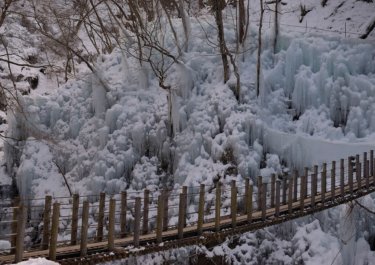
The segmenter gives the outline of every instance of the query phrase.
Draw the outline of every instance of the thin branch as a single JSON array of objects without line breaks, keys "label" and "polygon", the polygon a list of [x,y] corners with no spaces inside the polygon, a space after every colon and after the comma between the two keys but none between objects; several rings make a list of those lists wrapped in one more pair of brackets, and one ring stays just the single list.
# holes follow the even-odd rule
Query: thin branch
[{"label": "thin branch", "polygon": [[368,212],[374,215],[375,215],[375,211],[371,210],[356,200],[354,202],[359,206]]}]

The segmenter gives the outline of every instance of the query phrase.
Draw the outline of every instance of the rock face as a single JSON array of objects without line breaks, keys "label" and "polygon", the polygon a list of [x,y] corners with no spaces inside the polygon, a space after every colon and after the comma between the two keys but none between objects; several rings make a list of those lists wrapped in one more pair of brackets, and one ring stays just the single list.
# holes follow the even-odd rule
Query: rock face
[{"label": "rock face", "polygon": [[31,76],[26,78],[27,81],[29,82],[31,89],[36,89],[38,85],[39,81],[39,77],[37,75],[35,76]]}]

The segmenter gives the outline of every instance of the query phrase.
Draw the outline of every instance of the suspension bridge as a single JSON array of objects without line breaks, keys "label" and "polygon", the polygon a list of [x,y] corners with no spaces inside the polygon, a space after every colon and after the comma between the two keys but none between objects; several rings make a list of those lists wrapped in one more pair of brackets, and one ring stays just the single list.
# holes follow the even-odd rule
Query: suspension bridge
[{"label": "suspension bridge", "polygon": [[191,245],[213,246],[224,241],[226,237],[252,231],[315,213],[359,198],[375,191],[375,170],[374,151],[362,154],[308,168],[304,168],[303,172],[295,171],[282,175],[273,175],[266,179],[259,176],[254,182],[249,179],[227,181],[223,179],[211,185],[184,186],[177,190],[158,190],[124,191],[118,194],[101,193],[97,195],[82,196],[75,194],[70,197],[53,197],[48,195],[43,198],[16,198],[12,200],[3,200],[0,205],[0,240],[9,244],[2,244],[0,250],[0,264],[7,264],[31,258],[44,257],[62,264],[92,264],[160,251]]}]

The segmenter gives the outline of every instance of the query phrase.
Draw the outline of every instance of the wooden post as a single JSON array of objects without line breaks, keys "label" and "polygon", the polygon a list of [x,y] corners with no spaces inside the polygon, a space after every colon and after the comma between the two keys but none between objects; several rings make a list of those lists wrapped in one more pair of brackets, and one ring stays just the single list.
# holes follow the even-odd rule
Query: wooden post
[{"label": "wooden post", "polygon": [[306,195],[305,195],[307,191],[305,183],[307,182],[307,178],[306,176],[302,176],[301,178],[301,182],[300,186],[301,184],[300,193],[300,211],[303,212],[304,210],[304,201],[306,197]]},{"label": "wooden post", "polygon": [[247,221],[250,223],[252,220],[253,203],[253,185],[250,185],[249,188],[248,194],[249,194],[248,198],[246,202]]},{"label": "wooden post", "polygon": [[305,167],[304,170],[305,181],[304,186],[305,193],[304,194],[306,199],[308,196],[308,181],[309,171],[308,167]]},{"label": "wooden post", "polygon": [[[344,191],[345,183],[345,178],[344,169],[345,171],[344,159],[340,159],[340,192],[342,197],[346,196],[345,195],[345,189]],[[348,163],[350,163],[349,160]]]},{"label": "wooden post", "polygon": [[122,238],[126,236],[126,220],[127,202],[127,195],[126,191],[122,191],[121,194],[120,219],[120,235]]},{"label": "wooden post", "polygon": [[74,194],[73,197],[72,211],[72,215],[71,230],[72,228],[71,235],[71,245],[76,245],[77,243],[78,222],[79,204],[79,194]]},{"label": "wooden post", "polygon": [[314,207],[315,207],[315,199],[317,187],[317,176],[314,172],[311,176],[312,177],[311,190],[311,206]]},{"label": "wooden post", "polygon": [[267,187],[267,183],[263,183],[262,186],[262,220],[265,220],[266,218],[266,201]]},{"label": "wooden post", "polygon": [[276,182],[276,189],[275,206],[275,216],[278,217],[279,217],[280,209],[280,195],[281,183],[278,179]]},{"label": "wooden post", "polygon": [[360,161],[360,156],[357,154],[355,157],[355,171],[356,181],[359,182],[360,180],[359,181],[360,175],[359,165]]},{"label": "wooden post", "polygon": [[237,191],[236,184],[235,180],[232,180],[231,183],[231,211],[232,227],[235,228],[237,223]]},{"label": "wooden post", "polygon": [[288,191],[288,211],[290,215],[292,212],[293,196],[293,182],[294,178],[290,178],[289,180]]},{"label": "wooden post", "polygon": [[134,226],[134,230],[133,241],[134,247],[138,248],[139,246],[140,237],[141,217],[141,199],[140,197],[136,197],[135,200],[135,207],[134,211],[135,213]]},{"label": "wooden post", "polygon": [[147,189],[145,189],[144,192],[144,200],[143,221],[143,225],[142,232],[143,234],[147,234],[148,232],[148,225],[149,207],[149,195],[150,191]]},{"label": "wooden post", "polygon": [[296,202],[297,202],[298,198],[298,184],[299,174],[298,170],[294,170],[293,185],[294,183],[293,190],[293,201]]},{"label": "wooden post", "polygon": [[321,201],[324,206],[325,201],[326,189],[327,170],[327,164],[325,163],[324,162],[322,166],[321,179]]},{"label": "wooden post", "polygon": [[243,212],[245,214],[247,214],[247,203],[249,195],[249,187],[250,183],[249,178],[246,178],[245,181],[245,194],[243,204],[244,205],[243,209],[244,207]]},{"label": "wooden post", "polygon": [[157,213],[157,218],[156,231],[156,235],[157,243],[161,243],[162,241],[163,220],[164,207],[163,203],[164,205],[163,191],[162,191],[158,198]]},{"label": "wooden post", "polygon": [[282,204],[285,205],[287,204],[287,181],[286,177],[288,176],[284,175],[284,177],[282,181]]},{"label": "wooden post", "polygon": [[368,152],[364,152],[363,155],[363,162],[362,160],[363,172],[362,177],[365,178],[366,176],[365,170],[366,170],[367,153]]},{"label": "wooden post", "polygon": [[369,165],[370,164],[368,160],[365,160],[364,163],[365,163],[365,167],[364,172],[365,176],[364,176],[366,180],[366,190],[369,190],[370,188],[370,178],[369,174],[370,170]]},{"label": "wooden post", "polygon": [[374,150],[370,150],[370,176],[373,177],[374,175]]},{"label": "wooden post", "polygon": [[311,184],[313,186],[314,183],[315,187],[315,195],[314,193],[315,197],[317,195],[318,187],[318,165],[314,165],[314,172],[313,174],[315,175],[315,179],[312,174],[312,182],[315,182]]},{"label": "wooden post", "polygon": [[164,210],[163,217],[163,231],[167,231],[168,229],[169,218],[168,213],[168,207],[169,191],[166,189],[165,188],[163,196],[164,202],[163,204],[164,206],[163,212]]},{"label": "wooden post", "polygon": [[[48,194],[45,198],[45,202],[43,216],[43,231],[42,244],[41,248],[44,250],[48,249],[49,245],[50,227],[51,210],[52,204],[52,196],[48,196]],[[73,236],[73,232],[72,230],[72,234]]]},{"label": "wooden post", "polygon": [[348,160],[348,179],[350,195],[352,196],[353,194],[353,169],[351,161],[351,157],[349,157]]},{"label": "wooden post", "polygon": [[51,234],[49,248],[49,259],[53,261],[56,261],[56,257],[57,241],[59,224],[60,210],[60,204],[56,202],[56,203],[53,204],[52,223],[51,230]]},{"label": "wooden post", "polygon": [[221,203],[221,184],[219,181],[216,185],[216,190],[215,207],[215,230],[218,232],[220,229],[220,221]]},{"label": "wooden post", "polygon": [[202,231],[204,220],[204,211],[205,193],[205,186],[206,185],[202,184],[200,186],[199,200],[198,211],[198,220],[197,227],[198,235],[201,235],[203,231]]},{"label": "wooden post", "polygon": [[188,203],[188,190],[187,186],[183,186],[182,189],[182,193],[184,194],[184,198],[185,202],[184,201],[185,209],[184,225],[185,228],[187,225],[187,215],[186,211],[187,213]]},{"label": "wooden post", "polygon": [[84,201],[83,203],[82,216],[81,232],[80,247],[80,255],[81,257],[85,257],[87,254],[87,246],[88,232],[88,228],[89,210],[89,203],[88,201]]},{"label": "wooden post", "polygon": [[262,176],[258,176],[257,179],[257,186],[258,190],[257,197],[257,207],[259,212],[261,209],[261,203],[262,205],[261,200],[262,196],[261,192],[262,186]]},{"label": "wooden post", "polygon": [[362,182],[362,165],[364,165],[360,162],[359,164],[358,162],[358,168],[355,170],[358,170],[358,183],[357,188],[359,192],[361,192]]},{"label": "wooden post", "polygon": [[17,263],[22,261],[24,252],[24,242],[25,228],[27,216],[26,206],[22,202],[18,204],[17,215],[16,239],[15,246],[15,262]]},{"label": "wooden post", "polygon": [[335,197],[335,193],[336,185],[335,187],[336,177],[336,161],[332,161],[331,176],[331,199],[333,200]]},{"label": "wooden post", "polygon": [[105,200],[105,193],[101,192],[100,194],[99,203],[99,210],[97,228],[97,236],[96,240],[97,242],[101,242],[103,240],[103,236],[104,218]]},{"label": "wooden post", "polygon": [[179,196],[179,203],[178,222],[178,238],[181,239],[183,238],[183,229],[185,225],[186,217],[186,203],[185,196],[184,192],[181,192]]},{"label": "wooden post", "polygon": [[15,254],[15,250],[17,238],[17,230],[18,224],[17,226],[18,215],[20,203],[20,199],[19,197],[15,197],[13,200],[12,204],[13,208],[12,221],[13,221],[11,225],[11,231],[12,235],[10,241],[11,239],[11,244],[12,250],[11,248],[10,254]]},{"label": "wooden post", "polygon": [[271,201],[270,205],[272,209],[273,208],[275,207],[275,188],[276,176],[277,175],[273,174],[271,176]]},{"label": "wooden post", "polygon": [[[110,201],[109,208],[109,212],[108,219],[109,217],[108,230],[108,249],[109,251],[113,251],[114,250],[115,226],[115,213],[116,203],[115,199],[111,198]],[[135,227],[138,227],[138,231],[139,230],[140,220],[135,220]],[[136,199],[136,204],[137,202],[137,197]]]}]

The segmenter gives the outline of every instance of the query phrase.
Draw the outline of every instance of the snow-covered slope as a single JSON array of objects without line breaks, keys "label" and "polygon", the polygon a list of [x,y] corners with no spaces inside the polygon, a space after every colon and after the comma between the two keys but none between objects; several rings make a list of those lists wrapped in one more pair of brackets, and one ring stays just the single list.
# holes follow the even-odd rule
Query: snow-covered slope
[{"label": "snow-covered slope", "polygon": [[[307,9],[312,9],[299,24],[300,1],[283,1],[280,33],[276,55],[272,54],[273,12],[266,12],[262,58],[261,96],[255,98],[257,38],[256,22],[252,23],[244,54],[239,55],[237,61],[241,75],[241,103],[237,102],[231,88],[235,83],[234,75],[225,86],[222,81],[222,67],[216,45],[217,39],[213,16],[204,15],[190,20],[191,33],[188,50],[184,53],[179,64],[174,64],[169,70],[166,82],[172,86],[172,118],[175,135],[170,136],[167,92],[160,88],[157,80],[148,65],[142,65],[124,49],[115,49],[111,54],[98,56],[95,66],[98,74],[83,74],[52,91],[44,89],[19,98],[24,112],[9,111],[8,120],[9,125],[4,157],[9,175],[15,177],[22,196],[43,197],[46,193],[58,196],[70,195],[64,176],[73,192],[82,194],[118,193],[122,190],[160,189],[166,187],[195,186],[201,183],[211,185],[219,179],[224,182],[262,175],[267,179],[272,173],[284,173],[292,169],[341,158],[353,153],[367,151],[375,146],[374,120],[375,82],[375,49],[371,40],[346,39],[361,34],[373,16],[374,4],[361,1],[328,1],[324,8],[316,1],[303,1]],[[368,243],[374,235],[373,217],[357,209],[346,218],[347,206],[340,206],[330,211],[255,233],[241,235],[234,249],[228,242],[212,250],[204,250],[211,255],[225,254],[233,263],[266,264],[305,264],[350,264],[353,259],[364,264],[374,258]],[[233,27],[233,9],[225,9],[226,39],[230,48],[234,49],[236,33]],[[167,25],[166,49],[175,51],[175,44]],[[251,17],[255,22],[259,13],[258,0],[251,3]],[[180,19],[173,19],[179,38],[184,38]],[[374,200],[369,195],[363,202],[371,209],[375,208]],[[54,82],[43,76],[40,86],[50,86]],[[347,36],[317,29],[345,31],[346,20]],[[19,143],[11,139],[23,139]]]}]

